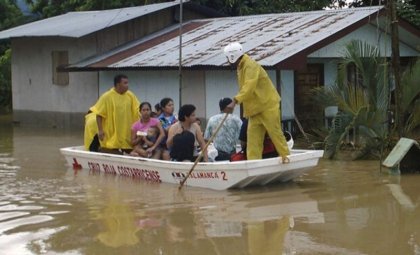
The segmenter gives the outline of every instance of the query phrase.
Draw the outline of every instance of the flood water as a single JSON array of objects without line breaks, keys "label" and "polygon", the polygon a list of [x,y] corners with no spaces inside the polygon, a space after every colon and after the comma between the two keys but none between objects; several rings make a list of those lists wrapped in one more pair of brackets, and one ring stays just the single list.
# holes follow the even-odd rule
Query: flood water
[{"label": "flood water", "polygon": [[216,191],[188,187],[180,193],[176,186],[167,184],[153,184],[130,178],[99,174],[91,175],[88,170],[76,171],[65,165],[64,157],[60,155],[58,148],[82,144],[82,132],[51,129],[32,129],[12,126],[8,121],[0,121],[0,254],[230,254],[420,254],[420,175],[391,176],[380,172],[378,161],[341,162],[324,160],[311,172],[289,183],[242,190]]}]

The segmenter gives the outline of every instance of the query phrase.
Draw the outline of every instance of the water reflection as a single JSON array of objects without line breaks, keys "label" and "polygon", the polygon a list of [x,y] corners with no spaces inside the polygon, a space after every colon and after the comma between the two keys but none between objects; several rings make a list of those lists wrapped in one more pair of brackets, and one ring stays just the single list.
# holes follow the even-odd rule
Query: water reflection
[{"label": "water reflection", "polygon": [[391,176],[380,174],[378,162],[354,162],[322,161],[317,169],[287,184],[241,190],[224,191],[220,192],[188,187],[179,193],[176,186],[167,184],[152,184],[130,178],[91,173],[86,170],[76,172],[66,167],[64,159],[59,153],[58,148],[82,143],[81,133],[56,130],[36,130],[0,125],[0,245],[2,254],[325,254],[420,254],[420,227],[419,210],[420,198],[419,175]]}]

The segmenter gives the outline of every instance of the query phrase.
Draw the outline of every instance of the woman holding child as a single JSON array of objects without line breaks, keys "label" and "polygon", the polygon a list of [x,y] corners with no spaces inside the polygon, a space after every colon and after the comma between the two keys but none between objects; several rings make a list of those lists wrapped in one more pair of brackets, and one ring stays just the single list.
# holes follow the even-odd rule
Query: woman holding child
[{"label": "woman holding child", "polygon": [[160,145],[165,136],[165,131],[164,131],[160,122],[157,118],[151,118],[151,104],[147,102],[142,102],[139,107],[141,116],[140,120],[134,123],[131,128],[131,141],[133,149],[130,155],[135,156],[145,157],[157,159],[160,159],[162,153],[162,149]]}]

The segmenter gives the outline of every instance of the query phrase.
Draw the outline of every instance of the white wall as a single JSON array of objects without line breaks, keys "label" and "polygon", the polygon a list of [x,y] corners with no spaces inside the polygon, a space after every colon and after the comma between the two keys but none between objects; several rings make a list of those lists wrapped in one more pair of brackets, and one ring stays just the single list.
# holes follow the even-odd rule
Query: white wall
[{"label": "white wall", "polygon": [[138,98],[142,102],[147,101],[151,103],[153,107],[157,103],[164,97],[171,97],[174,101],[176,113],[179,108],[179,88],[178,71],[101,71],[99,74],[99,89],[100,95],[106,91],[113,87],[113,82],[114,76],[121,73],[127,75],[129,79],[129,88]]},{"label": "white wall", "polygon": [[294,86],[295,88],[294,81],[294,71],[292,70],[281,70],[280,74],[281,80],[281,102],[282,116],[282,120],[294,119]]},{"label": "white wall", "polygon": [[[207,119],[216,114],[220,112],[219,105],[219,99],[226,97],[232,98],[238,93],[238,87],[236,71],[218,70],[211,70],[206,72],[205,76],[206,90],[206,117]],[[240,112],[240,107],[235,107],[234,113],[239,116]]]},{"label": "white wall", "polygon": [[[391,56],[391,39],[389,35],[378,29],[374,26],[370,24],[368,24],[350,33],[336,41],[308,55],[309,58],[337,58],[343,56],[343,50],[346,44],[347,44],[352,40],[361,40],[372,45],[379,45],[380,51],[382,55]],[[407,45],[400,41],[400,57],[413,56],[419,56],[419,52]]]},{"label": "white wall", "polygon": [[52,82],[52,51],[63,51],[68,50],[69,58],[69,63],[74,63],[96,52],[95,47],[95,42],[93,36],[82,39],[48,38],[21,38],[12,40],[12,79],[13,101],[13,109],[19,111],[39,111],[60,112],[75,113],[86,112],[88,108],[97,98],[97,74],[94,72],[89,72],[69,73],[69,85],[54,85]]},{"label": "white wall", "polygon": [[[218,113],[219,109],[218,103],[221,98],[225,97],[229,97],[231,98],[237,94],[239,88],[237,82],[237,76],[236,71],[213,71],[206,71],[206,112],[207,118]],[[293,118],[294,96],[294,75],[293,71],[281,71],[281,77],[282,83],[281,87],[282,109],[282,119],[288,119]],[[276,86],[276,74],[275,70],[266,70],[274,86]],[[239,107],[235,107],[235,112],[239,117],[240,112]]]}]

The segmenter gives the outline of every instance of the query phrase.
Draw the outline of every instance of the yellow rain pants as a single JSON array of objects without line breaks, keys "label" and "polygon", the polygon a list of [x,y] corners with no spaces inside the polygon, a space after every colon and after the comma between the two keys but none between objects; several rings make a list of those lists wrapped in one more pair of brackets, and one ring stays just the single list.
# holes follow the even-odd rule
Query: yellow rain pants
[{"label": "yellow rain pants", "polygon": [[284,216],[280,219],[258,222],[252,222],[248,223],[247,227],[248,231],[247,239],[248,247],[248,255],[272,255],[285,254],[285,249],[284,244],[286,235],[289,230],[289,226],[290,222],[288,216]]},{"label": "yellow rain pants", "polygon": [[247,159],[250,160],[257,159],[261,159],[263,150],[263,144],[266,132],[267,132],[273,143],[276,149],[277,153],[281,156],[285,156],[290,155],[286,140],[282,131],[280,123],[281,123],[279,105],[272,108],[253,116],[249,117],[248,123],[247,138]]},{"label": "yellow rain pants", "polygon": [[262,159],[263,144],[265,133],[267,132],[280,156],[288,156],[289,152],[285,138],[281,129],[280,120],[280,97],[276,89],[273,85],[266,71],[255,61],[245,54],[244,54],[239,64],[237,69],[239,90],[238,94],[234,97],[235,102],[243,105],[244,117],[249,118],[247,134],[247,160]]}]

